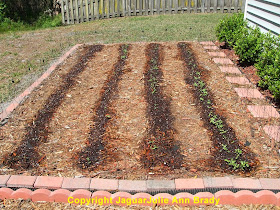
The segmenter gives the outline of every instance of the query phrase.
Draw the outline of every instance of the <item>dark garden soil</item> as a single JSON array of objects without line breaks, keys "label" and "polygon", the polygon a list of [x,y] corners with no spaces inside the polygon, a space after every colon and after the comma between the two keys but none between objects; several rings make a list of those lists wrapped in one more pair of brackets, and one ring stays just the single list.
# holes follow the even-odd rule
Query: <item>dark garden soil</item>
[{"label": "dark garden soil", "polygon": [[[24,101],[12,114],[7,124],[1,127],[0,153],[1,163],[0,174],[12,174],[93,177],[127,179],[166,179],[229,175],[259,177],[279,177],[279,156],[275,149],[270,151],[270,139],[259,127],[264,125],[266,121],[253,118],[246,108],[246,103],[239,98],[218,67],[198,43],[140,43],[124,45],[85,46],[81,48],[69,58]],[[196,72],[200,73],[200,79],[208,94],[209,104],[200,101],[200,90],[194,85]],[[228,164],[223,159],[235,159],[240,168],[234,168],[234,164]],[[208,123],[211,118],[216,122],[223,122],[221,129],[216,128],[219,123]],[[59,96],[54,104],[50,102],[53,96]],[[241,169],[240,164],[250,165]],[[191,64],[195,64],[197,68],[192,69]],[[89,51],[96,51],[93,55]],[[266,103],[257,101],[253,103]],[[234,143],[229,144],[228,139]],[[73,73],[78,68],[77,73]]]}]

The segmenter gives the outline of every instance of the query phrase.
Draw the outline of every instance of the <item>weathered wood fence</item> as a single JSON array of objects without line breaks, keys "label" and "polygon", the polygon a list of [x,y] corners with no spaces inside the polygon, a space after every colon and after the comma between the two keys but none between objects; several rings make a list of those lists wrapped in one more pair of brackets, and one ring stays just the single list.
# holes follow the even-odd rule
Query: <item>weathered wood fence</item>
[{"label": "weathered wood fence", "polygon": [[62,15],[63,23],[70,24],[91,21],[96,19],[129,16],[154,15],[155,14],[167,14],[186,13],[184,12],[193,13],[197,13],[222,12],[220,13],[228,12],[226,13],[244,11],[245,5],[245,0],[61,0]]}]

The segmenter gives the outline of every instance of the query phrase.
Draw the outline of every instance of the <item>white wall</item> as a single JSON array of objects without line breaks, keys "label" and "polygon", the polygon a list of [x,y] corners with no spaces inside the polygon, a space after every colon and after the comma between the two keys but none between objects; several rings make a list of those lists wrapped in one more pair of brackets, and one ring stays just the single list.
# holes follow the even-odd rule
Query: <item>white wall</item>
[{"label": "white wall", "polygon": [[271,31],[272,34],[279,35],[280,33],[280,0],[246,0],[245,11],[244,15],[246,20],[248,21],[250,26],[254,26],[256,25],[260,27],[261,31],[266,32]]}]

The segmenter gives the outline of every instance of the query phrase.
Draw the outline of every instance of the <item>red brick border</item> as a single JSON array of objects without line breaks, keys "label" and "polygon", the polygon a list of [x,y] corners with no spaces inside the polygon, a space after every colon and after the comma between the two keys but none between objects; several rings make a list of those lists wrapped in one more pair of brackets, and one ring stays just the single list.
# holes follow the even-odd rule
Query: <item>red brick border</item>
[{"label": "red brick border", "polygon": [[[280,192],[276,194],[269,190],[280,191],[280,179],[272,179],[262,178],[258,179],[246,178],[218,177],[209,177],[193,179],[157,180],[125,180],[107,179],[85,178],[74,178],[41,176],[0,175],[0,199],[30,199],[33,201],[61,202],[67,203],[69,198],[76,204],[73,199],[80,199],[80,202],[92,199],[91,202],[101,199],[108,200],[109,203],[103,203],[103,205],[108,205],[112,204],[116,205],[127,206],[127,203],[118,203],[118,199],[140,199],[145,200],[153,199],[159,201],[158,205],[177,205],[181,206],[204,205],[215,205],[212,200],[217,201],[219,198],[219,204],[230,204],[234,205],[251,204],[271,204],[280,206]],[[36,82],[15,99],[12,102],[5,112],[0,115],[0,119],[6,118],[32,90],[36,87],[46,78],[50,75],[53,70],[81,45],[75,45],[43,74]],[[149,191],[188,190],[193,190],[195,189],[202,191],[194,195],[184,192],[173,195],[166,193],[160,193],[153,196],[148,193]],[[236,190],[245,189],[234,193],[228,190],[220,190],[214,194],[207,192],[209,188],[226,188]],[[213,49],[213,43],[207,42],[203,42],[204,49]],[[153,204],[144,202],[136,204],[146,206],[153,206]],[[107,191],[120,191],[113,194]],[[249,190],[261,190],[255,193]],[[139,192],[133,195],[128,192]],[[17,188],[13,190],[8,187]],[[29,189],[36,189],[34,192]],[[202,200],[198,199],[205,198]],[[93,192],[90,191],[97,190]]]},{"label": "red brick border", "polygon": [[208,188],[222,188],[237,189],[260,190],[275,190],[280,191],[280,178],[276,179],[262,178],[258,179],[248,178],[234,178],[229,176],[225,177],[209,177],[189,179],[159,180],[124,180],[110,179],[88,178],[75,178],[63,177],[41,176],[7,175],[0,175],[0,182],[2,183],[1,187],[6,188],[10,188],[43,189],[55,190],[54,189],[76,190],[81,189],[95,191],[105,190],[106,191],[146,192],[153,191],[183,190],[189,190],[198,189],[207,191]]}]

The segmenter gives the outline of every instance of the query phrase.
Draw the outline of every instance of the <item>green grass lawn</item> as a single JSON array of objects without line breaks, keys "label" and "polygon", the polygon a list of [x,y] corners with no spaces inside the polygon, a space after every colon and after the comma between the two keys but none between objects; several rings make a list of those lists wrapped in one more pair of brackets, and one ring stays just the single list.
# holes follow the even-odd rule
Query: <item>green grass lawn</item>
[{"label": "green grass lawn", "polygon": [[0,33],[0,103],[8,102],[26,88],[44,71],[50,66],[50,64],[72,46],[78,43],[113,43],[136,42],[169,41],[201,41],[216,40],[215,36],[214,29],[219,20],[229,14],[181,14],[171,15],[149,16],[129,17],[100,20],[87,23],[59,27],[41,30]]}]

